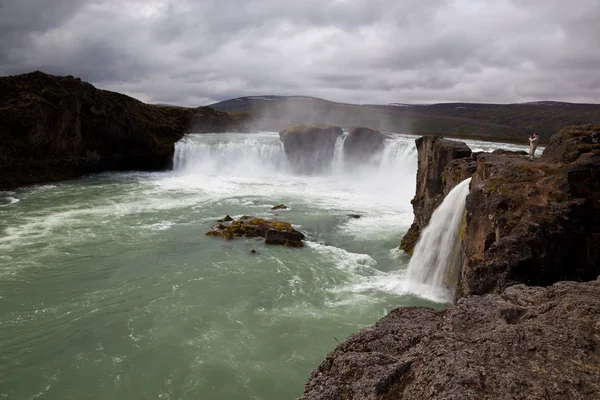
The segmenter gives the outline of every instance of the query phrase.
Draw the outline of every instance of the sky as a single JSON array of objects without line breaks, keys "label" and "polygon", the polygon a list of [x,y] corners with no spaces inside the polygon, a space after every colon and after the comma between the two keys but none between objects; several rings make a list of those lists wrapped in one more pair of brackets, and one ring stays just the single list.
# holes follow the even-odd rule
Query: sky
[{"label": "sky", "polygon": [[197,106],[237,97],[256,95],[305,95],[352,103],[397,103],[478,102],[505,103],[547,100],[600,103],[600,0],[180,0],[0,0],[0,75],[11,75],[39,70],[56,75],[75,75],[100,88],[122,92],[147,102]]}]

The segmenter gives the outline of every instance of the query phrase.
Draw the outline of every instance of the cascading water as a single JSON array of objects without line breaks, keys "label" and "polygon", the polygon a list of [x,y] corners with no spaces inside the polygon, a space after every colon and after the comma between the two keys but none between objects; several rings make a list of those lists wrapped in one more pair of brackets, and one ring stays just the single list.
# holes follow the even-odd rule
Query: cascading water
[{"label": "cascading water", "polygon": [[456,259],[459,241],[458,234],[469,188],[470,177],[454,187],[437,209],[433,213],[429,223],[423,230],[415,248],[414,253],[409,263],[407,274],[407,280],[416,284],[430,286],[434,290],[445,294],[446,299],[451,300],[456,282],[450,270]]},{"label": "cascading water", "polygon": [[[244,134],[235,134],[210,134],[190,135],[176,144],[173,166],[174,171],[181,174],[224,175],[248,177],[283,175],[290,176],[294,175],[287,160],[283,146],[277,135],[272,133]],[[407,193],[410,198],[414,193],[414,176],[416,172],[416,149],[412,138],[399,135],[395,138],[386,140],[383,150],[376,156],[370,165],[348,164],[343,153],[343,146],[346,135],[338,137],[335,147],[331,170],[322,176],[335,176],[339,178],[352,178],[353,183],[359,185],[363,183],[388,185],[389,189],[401,187],[402,191]],[[394,184],[390,186],[390,178],[394,179]]]},{"label": "cascading water", "polygon": [[217,135],[206,134],[202,135],[191,135],[176,144],[173,165],[175,172],[199,172],[212,175],[231,174],[244,176],[270,174],[286,172],[289,168],[282,144],[277,136],[261,134],[250,135],[230,134],[223,134]]}]

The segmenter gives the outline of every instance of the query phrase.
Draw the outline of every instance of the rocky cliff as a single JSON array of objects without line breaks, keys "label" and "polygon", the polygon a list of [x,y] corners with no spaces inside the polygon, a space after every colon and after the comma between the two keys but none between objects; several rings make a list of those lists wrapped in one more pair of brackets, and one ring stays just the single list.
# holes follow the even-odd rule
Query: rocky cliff
[{"label": "rocky cliff", "polygon": [[343,144],[344,157],[352,162],[368,162],[377,154],[383,150],[385,140],[387,136],[378,130],[362,127],[355,127],[350,130]]},{"label": "rocky cliff", "polygon": [[[463,243],[464,259],[457,297],[475,294],[499,293],[510,285],[521,283],[538,286],[546,286],[562,280],[584,281],[594,279],[600,274],[600,126],[585,126],[565,129],[555,135],[539,160],[531,163],[525,156],[512,154],[481,154],[477,156],[476,167],[467,199]],[[453,174],[450,167],[445,173]]]},{"label": "rocky cliff", "polygon": [[500,294],[462,298],[457,305],[439,313],[427,308],[413,307],[395,309],[371,327],[363,329],[350,337],[329,354],[311,375],[299,400],[327,400],[360,399],[378,400],[469,399],[511,400],[522,399],[600,399],[600,280],[588,283],[563,282],[546,288],[521,285],[512,286]]},{"label": "rocky cliff", "polygon": [[419,170],[414,208],[417,231],[426,224],[435,208],[457,183],[472,175],[460,237],[461,262],[455,304],[441,313],[425,308],[397,308],[375,324],[353,335],[337,347],[311,375],[301,399],[594,399],[600,397],[600,265],[600,125],[567,128],[555,134],[540,159],[531,163],[523,153],[502,151],[469,154],[463,143],[448,144],[435,137],[419,138]]},{"label": "rocky cliff", "polygon": [[101,90],[77,78],[53,76],[40,72],[36,72],[17,76],[0,77],[0,189],[14,188],[21,185],[69,178],[92,172],[107,170],[159,170],[168,168],[171,162],[175,143],[187,132],[217,132],[239,129],[240,122],[229,115],[206,107],[194,109],[176,107],[149,105],[122,94]]},{"label": "rocky cliff", "polygon": [[[423,228],[427,225],[433,212],[442,201],[454,185],[467,178],[471,170],[468,165],[463,165],[465,169],[464,173],[445,177],[444,170],[451,161],[470,157],[472,153],[470,148],[464,143],[445,139],[435,136],[425,136],[416,140],[418,155],[417,187],[415,196],[412,201],[415,218],[413,223],[408,232],[402,240],[401,247],[406,253],[411,254]],[[459,168],[452,169],[458,172]]]}]

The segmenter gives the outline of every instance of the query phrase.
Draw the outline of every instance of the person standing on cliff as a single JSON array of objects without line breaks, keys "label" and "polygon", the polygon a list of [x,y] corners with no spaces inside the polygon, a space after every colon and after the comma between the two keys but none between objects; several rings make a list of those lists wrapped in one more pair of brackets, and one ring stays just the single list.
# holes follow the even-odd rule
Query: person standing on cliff
[{"label": "person standing on cliff", "polygon": [[534,159],[536,149],[538,144],[539,138],[536,132],[532,134],[534,135],[529,137],[530,147],[530,160],[533,161]]}]

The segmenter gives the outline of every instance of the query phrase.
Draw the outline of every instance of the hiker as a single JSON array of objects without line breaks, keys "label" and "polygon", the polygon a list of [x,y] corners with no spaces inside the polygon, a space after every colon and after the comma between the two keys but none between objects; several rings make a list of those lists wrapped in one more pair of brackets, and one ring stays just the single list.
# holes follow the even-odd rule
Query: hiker
[{"label": "hiker", "polygon": [[537,134],[538,133],[533,133],[533,136],[529,136],[530,148],[530,160],[533,161],[534,159],[536,149],[538,144],[539,138]]}]

